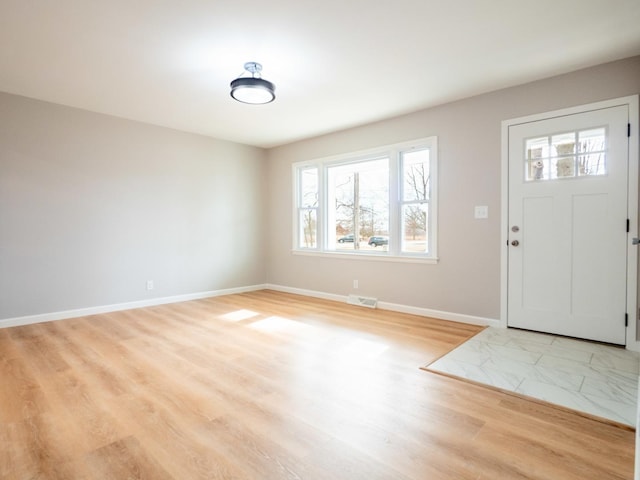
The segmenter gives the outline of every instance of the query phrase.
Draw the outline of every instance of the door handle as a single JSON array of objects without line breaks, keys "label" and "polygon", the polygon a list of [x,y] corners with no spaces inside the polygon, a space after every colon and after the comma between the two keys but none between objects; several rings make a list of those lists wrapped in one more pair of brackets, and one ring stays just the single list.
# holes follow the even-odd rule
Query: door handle
[{"label": "door handle", "polygon": [[512,246],[516,246],[516,248],[519,244],[519,241],[517,240],[513,240],[511,243]]},{"label": "door handle", "polygon": [[636,237],[635,236],[632,240],[632,245],[636,245],[640,244],[640,238]]}]

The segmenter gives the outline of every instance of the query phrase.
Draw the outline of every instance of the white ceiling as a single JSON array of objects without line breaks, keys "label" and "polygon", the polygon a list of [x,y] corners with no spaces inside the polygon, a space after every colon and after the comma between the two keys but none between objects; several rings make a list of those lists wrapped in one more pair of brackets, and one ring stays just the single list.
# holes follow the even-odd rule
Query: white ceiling
[{"label": "white ceiling", "polygon": [[[640,54],[640,0],[326,0],[319,2],[294,0],[0,0],[0,91],[12,93],[238,142],[269,147],[406,113],[457,99],[614,60]],[[237,103],[229,97],[229,82],[240,74],[246,61],[263,63],[263,77],[275,83],[277,98],[273,104],[254,106]]]}]

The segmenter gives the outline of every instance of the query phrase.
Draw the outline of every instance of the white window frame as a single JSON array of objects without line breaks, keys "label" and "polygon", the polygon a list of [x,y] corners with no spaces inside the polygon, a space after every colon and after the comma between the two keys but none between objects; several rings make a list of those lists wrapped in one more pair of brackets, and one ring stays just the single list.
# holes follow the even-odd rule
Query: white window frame
[{"label": "white window frame", "polygon": [[[438,262],[437,250],[438,228],[438,148],[436,135],[424,138],[371,149],[295,163],[292,165],[293,193],[292,253],[298,255],[307,255],[329,257],[347,257],[351,259],[422,263],[434,264]],[[328,208],[327,202],[328,194],[327,170],[331,167],[343,164],[356,163],[385,156],[389,158],[389,243],[387,251],[332,250],[328,248],[328,236],[331,230],[326,224]],[[402,228],[401,212],[404,202],[402,196],[402,176],[401,154],[407,152],[429,148],[430,196],[428,203],[428,242],[430,248],[428,253],[408,252],[401,252]],[[317,237],[316,248],[299,246],[299,216],[301,196],[300,171],[309,168],[318,168],[318,182]]]}]

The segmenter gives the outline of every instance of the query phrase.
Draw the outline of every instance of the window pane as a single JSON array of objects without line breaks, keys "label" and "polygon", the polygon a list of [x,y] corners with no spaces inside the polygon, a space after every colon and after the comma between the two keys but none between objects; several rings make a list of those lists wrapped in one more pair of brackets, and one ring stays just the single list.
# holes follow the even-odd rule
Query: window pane
[{"label": "window pane", "polygon": [[429,167],[429,149],[406,152],[402,152],[403,179],[403,191],[402,195],[404,201],[423,201],[429,199],[430,174]]},{"label": "window pane", "polygon": [[534,138],[526,140],[525,177],[526,181],[563,179],[606,174],[606,128],[592,128],[585,130],[553,135],[545,137]]},{"label": "window pane", "polygon": [[299,234],[298,243],[301,248],[317,248],[317,213],[316,209],[299,209]]},{"label": "window pane", "polygon": [[402,216],[402,253],[426,253],[429,251],[428,240],[428,204],[424,203],[418,204],[403,205]]},{"label": "window pane", "polygon": [[327,168],[329,205],[335,205],[329,213],[329,226],[333,225],[335,237],[329,240],[329,248],[341,250],[369,250],[376,249],[375,245],[369,245],[369,238],[373,236],[388,236],[389,214],[389,163],[387,158],[378,159]]},{"label": "window pane", "polygon": [[526,147],[525,145],[527,163],[526,178],[527,181],[540,180],[549,178],[549,163],[548,159],[549,155],[549,137],[540,137],[526,140]]},{"label": "window pane", "polygon": [[571,177],[575,176],[575,172],[574,165],[575,157],[571,156],[572,157],[565,157],[554,159],[555,167],[555,173],[554,177],[557,178],[567,177]]},{"label": "window pane", "polygon": [[549,160],[547,159],[543,160],[539,159],[537,160],[531,160],[528,165],[527,176],[527,181],[536,180],[549,179]]},{"label": "window pane", "polygon": [[579,153],[605,152],[605,141],[606,137],[604,128],[599,128],[597,129],[587,130],[579,132]]},{"label": "window pane", "polygon": [[596,153],[588,155],[583,155],[578,158],[578,175],[582,176],[599,175],[606,175],[605,152],[600,153]]},{"label": "window pane", "polygon": [[606,135],[604,127],[596,129],[588,130],[579,132],[579,140],[578,144],[579,152],[585,154],[580,156],[578,160],[578,175],[582,176],[591,175],[606,175]]},{"label": "window pane", "polygon": [[571,132],[552,136],[552,150],[553,156],[564,156],[571,155],[575,153],[575,133]]},{"label": "window pane", "polygon": [[532,160],[549,157],[548,137],[543,137],[539,138],[535,138],[526,140],[526,145],[527,159]]},{"label": "window pane", "polygon": [[300,191],[301,195],[299,207],[318,207],[318,168],[308,168],[300,171]]}]

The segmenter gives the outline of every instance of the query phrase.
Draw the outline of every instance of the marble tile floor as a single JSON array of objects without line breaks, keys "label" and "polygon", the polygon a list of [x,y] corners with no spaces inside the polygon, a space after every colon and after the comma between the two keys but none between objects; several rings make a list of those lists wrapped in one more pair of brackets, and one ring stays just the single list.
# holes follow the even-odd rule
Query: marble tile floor
[{"label": "marble tile floor", "polygon": [[640,370],[640,355],[623,348],[522,330],[489,327],[425,368],[432,371],[466,379],[542,400],[627,425],[636,428],[638,381]]}]

